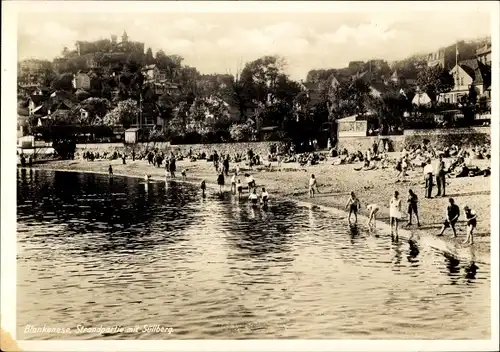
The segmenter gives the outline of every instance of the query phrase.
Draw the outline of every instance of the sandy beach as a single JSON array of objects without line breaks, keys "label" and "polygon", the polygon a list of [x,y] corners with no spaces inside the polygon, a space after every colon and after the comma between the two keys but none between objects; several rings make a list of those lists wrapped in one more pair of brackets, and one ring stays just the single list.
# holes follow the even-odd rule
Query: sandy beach
[{"label": "sandy beach", "polygon": [[[476,210],[478,215],[478,224],[475,235],[474,251],[482,256],[490,256],[490,187],[491,177],[447,178],[446,197],[436,197],[428,200],[424,196],[424,180],[421,167],[409,172],[405,182],[395,182],[397,173],[393,168],[359,171],[353,170],[360,164],[353,164],[332,166],[332,160],[328,159],[317,165],[302,167],[295,163],[283,163],[280,172],[274,162],[271,171],[261,170],[257,166],[248,172],[254,176],[258,187],[266,187],[271,197],[281,197],[314,204],[314,205],[344,209],[350,191],[354,191],[361,202],[361,214],[367,216],[366,204],[376,203],[381,207],[377,220],[388,223],[389,210],[388,203],[395,190],[398,190],[403,201],[402,211],[406,212],[406,199],[410,188],[419,196],[419,207],[421,227],[417,228],[415,219],[411,227],[404,227],[406,221],[402,221],[403,228],[420,237],[435,238],[442,226],[449,197],[453,197],[461,209],[466,205]],[[108,161],[104,160],[98,161],[73,160],[69,161],[53,161],[36,165],[37,168],[94,172],[107,174],[109,165],[113,165],[114,174],[143,177],[147,173],[154,178],[165,178],[164,168],[153,167],[144,160],[128,160],[124,166],[121,160]],[[177,162],[176,181],[182,181],[181,170],[187,170],[187,181],[196,183],[205,180],[209,186],[215,187],[217,176],[212,163],[205,160],[192,161],[186,159]],[[461,248],[466,235],[466,227],[462,214],[457,226],[458,239],[453,239],[451,230],[447,230],[439,239],[447,241],[452,245]],[[311,174],[316,176],[320,193],[314,198],[309,198],[308,189],[308,181]],[[489,165],[489,160],[474,160],[474,164],[484,168]],[[240,180],[245,183],[243,174],[249,168],[240,162]],[[230,190],[230,177],[226,177],[226,191]],[[230,169],[234,168],[236,164],[230,163]],[[437,192],[434,188],[433,195]]]}]

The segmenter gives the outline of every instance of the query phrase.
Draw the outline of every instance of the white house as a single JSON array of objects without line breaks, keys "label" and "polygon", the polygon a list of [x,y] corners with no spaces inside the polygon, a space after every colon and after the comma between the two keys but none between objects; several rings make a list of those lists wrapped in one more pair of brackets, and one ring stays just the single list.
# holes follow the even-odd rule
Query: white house
[{"label": "white house", "polygon": [[412,103],[412,104],[420,106],[426,105],[430,105],[432,101],[432,100],[427,93],[419,91],[420,92],[417,92],[413,98]]},{"label": "white house", "polygon": [[88,74],[79,72],[74,77],[72,81],[74,89],[81,89],[85,90],[89,89],[91,84],[90,80],[90,76]]},{"label": "white house", "polygon": [[450,74],[454,77],[454,86],[450,92],[440,94],[439,99],[440,101],[450,103],[458,103],[461,97],[468,94],[471,86],[475,88],[479,96],[483,96],[491,85],[491,72],[489,68],[478,60],[476,59],[469,59],[461,62],[450,70]]},{"label": "white house", "polygon": [[153,81],[155,82],[166,79],[166,74],[159,69],[156,64],[151,64],[153,65],[148,65],[143,68],[143,70],[142,70],[148,81]]}]

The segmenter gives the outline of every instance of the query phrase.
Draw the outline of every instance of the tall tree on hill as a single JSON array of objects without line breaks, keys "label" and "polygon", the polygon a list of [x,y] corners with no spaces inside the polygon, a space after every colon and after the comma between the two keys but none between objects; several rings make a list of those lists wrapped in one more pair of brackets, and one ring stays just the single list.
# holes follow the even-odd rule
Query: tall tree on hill
[{"label": "tall tree on hill", "polygon": [[65,73],[55,78],[51,85],[51,88],[55,90],[60,90],[71,91],[73,88],[72,81],[74,76],[70,73]]},{"label": "tall tree on hill", "polygon": [[147,65],[154,64],[155,62],[155,58],[153,56],[152,49],[149,47],[148,46],[145,56],[145,62]]},{"label": "tall tree on hill", "polygon": [[247,63],[241,73],[241,79],[247,82],[249,93],[253,100],[254,100],[264,103],[268,100],[269,94],[274,94],[275,92],[276,84],[280,75],[283,75],[283,70],[286,62],[281,58],[277,56],[266,56],[248,63]]},{"label": "tall tree on hill", "polygon": [[440,94],[448,92],[453,88],[455,83],[453,76],[449,72],[449,71],[439,66],[432,67],[428,67],[423,70],[419,74],[417,78],[417,84],[422,91],[425,92],[431,96],[436,97]]}]

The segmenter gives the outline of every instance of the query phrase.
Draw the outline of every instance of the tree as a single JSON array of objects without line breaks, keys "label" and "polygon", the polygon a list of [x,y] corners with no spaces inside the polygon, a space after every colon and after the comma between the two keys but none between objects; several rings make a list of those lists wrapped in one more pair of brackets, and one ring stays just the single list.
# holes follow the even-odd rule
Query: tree
[{"label": "tree", "polygon": [[278,79],[283,73],[285,62],[281,57],[275,56],[265,56],[246,64],[240,75],[242,80],[246,82],[248,91],[252,100],[255,100],[264,103],[268,100],[269,94],[274,94]]},{"label": "tree", "polygon": [[73,81],[73,75],[70,73],[64,73],[56,78],[51,84],[51,88],[55,90],[60,90],[71,91],[73,88],[72,79]]},{"label": "tree", "polygon": [[438,65],[433,67],[428,67],[419,73],[417,79],[417,84],[422,91],[427,93],[430,97],[437,97],[439,94],[449,92],[453,88],[455,83],[452,75],[446,69],[442,68]]},{"label": "tree", "polygon": [[129,99],[128,100],[120,101],[117,107],[105,115],[103,120],[104,124],[111,127],[118,125],[122,125],[126,128],[130,127],[131,124],[136,121],[138,116],[140,112],[136,101]]},{"label": "tree", "polygon": [[252,139],[256,132],[255,129],[249,124],[245,123],[243,124],[235,124],[230,127],[229,130],[230,135],[232,139],[233,140],[237,142],[248,141]]},{"label": "tree", "polygon": [[[95,124],[99,124],[102,120],[102,119],[107,113],[110,106],[110,102],[107,99],[95,97],[91,97],[81,102],[81,107],[87,111],[89,115],[88,120],[88,124],[91,125]],[[96,120],[100,120],[99,123],[96,123]]]},{"label": "tree", "polygon": [[375,113],[378,119],[378,126],[381,135],[387,135],[390,129],[402,126],[404,122],[404,113],[410,109],[411,103],[402,95],[398,93],[385,93],[379,98],[374,98],[370,99],[368,105]]},{"label": "tree", "polygon": [[155,63],[155,60],[153,56],[152,49],[149,47],[148,46],[145,56],[145,61],[146,65],[150,65]]},{"label": "tree", "polygon": [[343,81],[328,93],[328,108],[330,119],[336,119],[355,114],[362,114],[366,112],[368,103],[370,98],[369,97],[370,89],[368,84],[362,79],[354,79],[356,80]]}]

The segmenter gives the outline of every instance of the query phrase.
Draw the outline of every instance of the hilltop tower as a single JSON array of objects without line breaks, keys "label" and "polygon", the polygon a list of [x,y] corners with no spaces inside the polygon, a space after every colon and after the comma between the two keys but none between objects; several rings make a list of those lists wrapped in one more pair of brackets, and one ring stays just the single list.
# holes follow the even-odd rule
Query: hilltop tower
[{"label": "hilltop tower", "polygon": [[127,43],[128,41],[128,36],[125,30],[124,31],[122,37],[122,43]]}]

